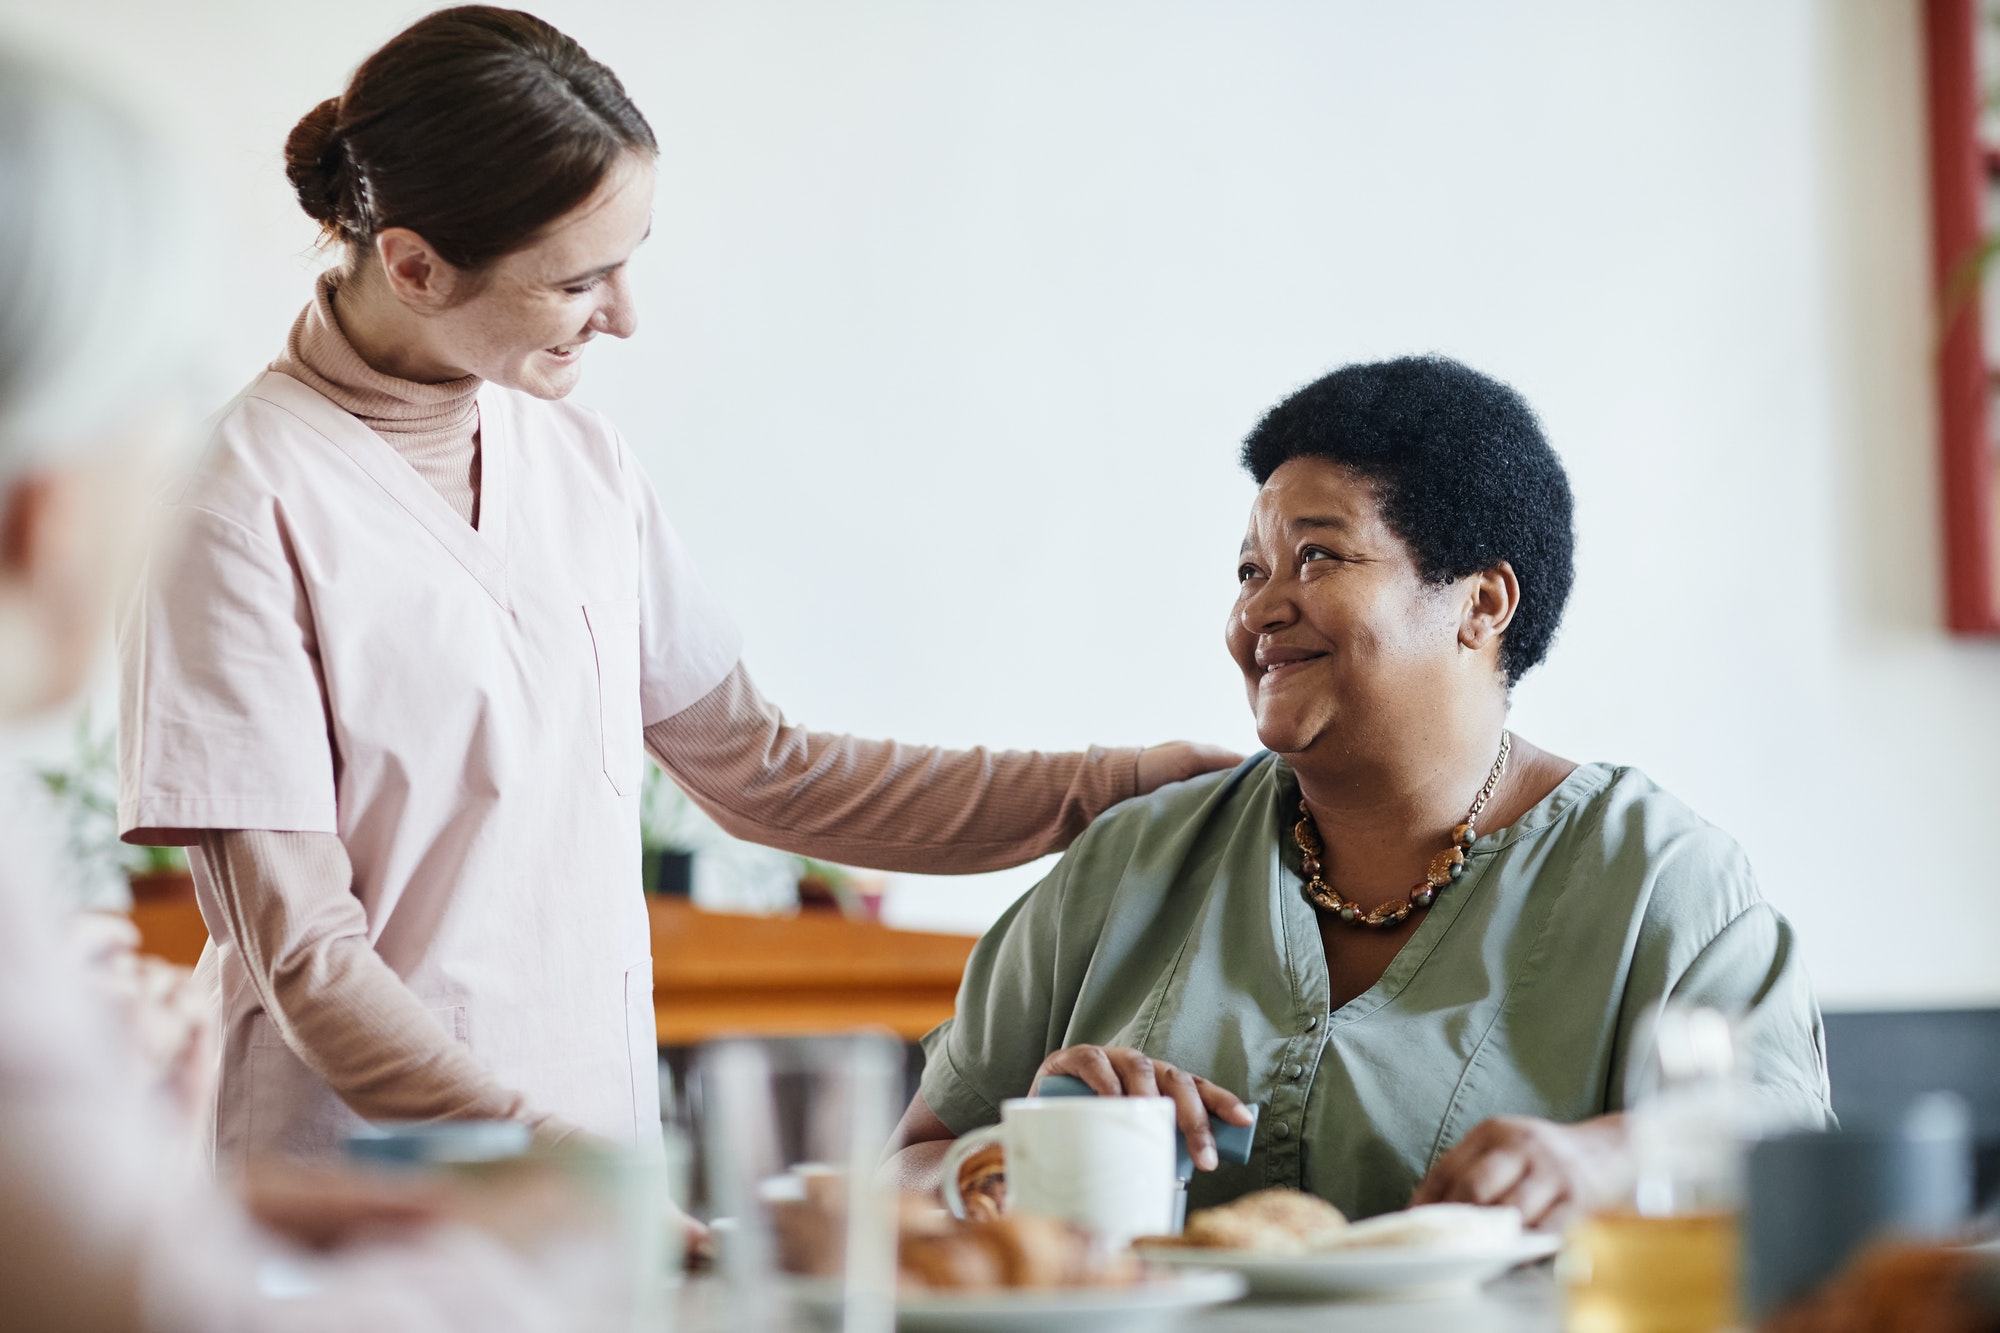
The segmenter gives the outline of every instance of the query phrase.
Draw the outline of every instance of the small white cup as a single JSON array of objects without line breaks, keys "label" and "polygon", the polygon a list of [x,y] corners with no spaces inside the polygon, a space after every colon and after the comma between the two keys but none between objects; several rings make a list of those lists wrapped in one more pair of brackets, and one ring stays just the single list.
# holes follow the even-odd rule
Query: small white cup
[{"label": "small white cup", "polygon": [[941,1189],[949,1212],[962,1219],[965,1209],[958,1185],[959,1164],[970,1154],[997,1140],[1005,1152],[1008,1211],[1062,1218],[1120,1246],[1139,1236],[1171,1234],[1175,1218],[1175,1104],[1167,1097],[1029,1098],[1005,1100],[1001,1123],[962,1135],[943,1158]]}]

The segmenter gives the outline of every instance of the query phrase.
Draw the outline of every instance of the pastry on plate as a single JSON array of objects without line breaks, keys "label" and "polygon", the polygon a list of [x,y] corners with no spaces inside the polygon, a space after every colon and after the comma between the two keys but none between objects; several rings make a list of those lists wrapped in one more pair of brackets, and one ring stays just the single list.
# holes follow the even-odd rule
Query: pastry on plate
[{"label": "pastry on plate", "polygon": [[1271,1188],[1192,1215],[1180,1237],[1146,1238],[1141,1246],[1228,1250],[1275,1256],[1293,1256],[1362,1248],[1406,1248],[1483,1250],[1517,1241],[1524,1230],[1521,1215],[1515,1208],[1449,1204],[1423,1205],[1351,1223],[1332,1205],[1319,1197],[1288,1188]]},{"label": "pastry on plate", "polygon": [[959,1165],[957,1182],[966,1219],[972,1221],[991,1221],[1005,1212],[1007,1195],[1004,1147],[995,1141],[968,1155]]},{"label": "pastry on plate", "polygon": [[1443,1203],[1418,1206],[1353,1223],[1333,1242],[1336,1248],[1385,1247],[1480,1249],[1503,1245],[1518,1239],[1524,1230],[1520,1212],[1515,1208]]},{"label": "pastry on plate", "polygon": [[1350,1225],[1337,1207],[1314,1195],[1283,1187],[1259,1191],[1220,1206],[1199,1211],[1190,1217],[1181,1236],[1146,1238],[1138,1243],[1146,1247],[1175,1247],[1232,1250],[1274,1255],[1295,1255],[1325,1249]]},{"label": "pastry on plate", "polygon": [[952,1222],[941,1229],[901,1236],[898,1251],[900,1285],[927,1290],[980,1291],[999,1289],[1044,1290],[1127,1286],[1139,1279],[1139,1268],[1131,1255],[1094,1244],[1082,1231],[1063,1222],[1040,1217],[1013,1215],[986,1222]]}]

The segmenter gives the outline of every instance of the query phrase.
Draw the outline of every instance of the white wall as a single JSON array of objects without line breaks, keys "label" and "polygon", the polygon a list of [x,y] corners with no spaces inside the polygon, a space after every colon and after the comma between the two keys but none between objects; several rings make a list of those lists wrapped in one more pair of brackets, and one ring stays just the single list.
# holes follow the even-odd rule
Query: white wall
[{"label": "white wall", "polygon": [[[619,69],[666,146],[656,231],[637,268],[646,326],[630,346],[599,346],[581,394],[617,419],[647,461],[687,539],[747,627],[750,664],[768,692],[813,725],[955,742],[1056,746],[1194,736],[1253,744],[1239,685],[1218,644],[1249,489],[1231,454],[1262,408],[1316,372],[1353,359],[1438,348],[1515,382],[1538,407],[1571,468],[1580,503],[1581,578],[1555,657],[1519,690],[1517,728],[1563,754],[1639,764],[1747,844],[1771,897],[1797,921],[1824,997],[1836,1004],[2000,1001],[2000,863],[1991,844],[2000,787],[2000,650],[1939,633],[1919,52],[1915,0],[1670,3],[1283,3],[549,0],[538,8]],[[284,132],[419,6],[262,0],[0,0],[0,27],[75,54],[144,98],[189,144],[219,214],[217,397],[272,355],[309,286],[311,235],[277,169]],[[1026,880],[905,890],[903,920],[983,923]]]}]

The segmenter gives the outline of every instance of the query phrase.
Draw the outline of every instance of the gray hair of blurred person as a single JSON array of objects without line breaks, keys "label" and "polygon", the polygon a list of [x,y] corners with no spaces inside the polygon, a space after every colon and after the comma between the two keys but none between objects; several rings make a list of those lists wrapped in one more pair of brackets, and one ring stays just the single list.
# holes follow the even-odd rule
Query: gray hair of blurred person
[{"label": "gray hair of blurred person", "polygon": [[182,189],[157,142],[132,115],[78,79],[0,50],[0,486],[35,468],[67,464],[114,439],[134,417],[169,399],[187,356],[187,313],[193,302]]}]

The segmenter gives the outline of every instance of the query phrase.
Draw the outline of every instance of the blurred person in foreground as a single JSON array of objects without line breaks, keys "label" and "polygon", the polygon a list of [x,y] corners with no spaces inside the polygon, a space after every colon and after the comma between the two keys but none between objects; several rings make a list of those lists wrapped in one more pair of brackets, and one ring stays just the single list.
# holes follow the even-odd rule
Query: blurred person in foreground
[{"label": "blurred person in foreground", "polygon": [[[8,1330],[574,1328],[607,1285],[604,1266],[565,1225],[581,1215],[540,1187],[504,1193],[286,1168],[247,1188],[259,1220],[201,1180],[148,1081],[139,1035],[88,981],[62,917],[53,860],[41,861],[27,797],[8,794],[0,809],[0,1113],[0,1321]],[[0,52],[0,717],[11,722],[72,698],[99,648],[113,595],[143,545],[145,498],[176,437],[173,386],[191,302],[186,216],[156,147],[127,116],[69,79]],[[283,1299],[258,1295],[276,1265],[286,1274]],[[488,1231],[452,1220],[476,1212]]]},{"label": "blurred person in foreground", "polygon": [[[1573,581],[1572,497],[1564,468],[1526,402],[1510,388],[1444,357],[1414,357],[1335,370],[1275,407],[1249,437],[1241,458],[1257,484],[1225,635],[1265,750],[1231,773],[1203,776],[1126,803],[1093,823],[1049,876],[999,920],[971,955],[954,1017],[928,1037],[922,1085],[903,1122],[899,1163],[907,1184],[928,1185],[947,1140],[997,1118],[999,1105],[1056,1072],[1082,1078],[1100,1093],[1173,1095],[1199,1167],[1189,1206],[1219,1203],[1268,1185],[1307,1189],[1357,1217],[1427,1202],[1515,1205],[1530,1224],[1552,1228],[1621,1194],[1628,1071],[1645,1060],[1644,1025],[1670,999],[1744,1017],[1755,1078],[1777,1113],[1811,1126],[1831,1122],[1821,1021],[1790,925],[1763,898],[1740,847],[1633,767],[1567,761],[1508,731],[1513,686],[1549,652]],[[1247,1120],[1237,1095],[1265,1105],[1249,1164],[1216,1169],[1208,1116]]]}]

